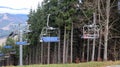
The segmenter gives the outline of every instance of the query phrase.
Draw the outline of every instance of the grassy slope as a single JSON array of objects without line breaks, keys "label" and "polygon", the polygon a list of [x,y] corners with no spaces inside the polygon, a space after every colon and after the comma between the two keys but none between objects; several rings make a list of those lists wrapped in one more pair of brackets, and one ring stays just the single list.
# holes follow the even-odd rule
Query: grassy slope
[{"label": "grassy slope", "polygon": [[[108,61],[110,62],[89,62],[85,63],[73,64],[56,64],[42,65],[32,65],[20,66],[16,66],[19,67],[106,67],[107,66],[119,64],[120,66],[120,61],[115,61],[117,62]],[[10,67],[15,67],[13,66],[7,66]]]}]

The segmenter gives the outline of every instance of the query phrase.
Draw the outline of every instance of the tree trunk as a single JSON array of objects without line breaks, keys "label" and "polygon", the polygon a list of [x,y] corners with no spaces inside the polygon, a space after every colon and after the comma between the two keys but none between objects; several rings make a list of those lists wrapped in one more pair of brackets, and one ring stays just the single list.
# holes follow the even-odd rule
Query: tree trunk
[{"label": "tree trunk", "polygon": [[30,49],[31,52],[30,53],[29,64],[31,64],[32,54],[32,50]]},{"label": "tree trunk", "polygon": [[86,61],[85,60],[85,41],[83,44],[82,55],[82,62]]},{"label": "tree trunk", "polygon": [[71,64],[73,60],[73,23],[72,21],[71,33],[71,43],[70,41],[71,45]]},{"label": "tree trunk", "polygon": [[[97,61],[101,61],[101,56],[100,58],[101,53],[101,49],[102,37],[102,26],[100,26],[100,30],[99,39],[99,43],[98,52],[98,56]],[[98,2],[98,12],[99,16],[98,21],[100,24],[101,22],[100,23],[101,19],[100,16],[101,18],[100,11],[100,0],[98,0],[97,4]]]},{"label": "tree trunk", "polygon": [[116,61],[118,56],[118,54],[116,50],[117,44],[116,45],[116,41],[115,39],[114,49],[113,47],[114,51],[114,54],[113,52],[114,57],[114,61]]},{"label": "tree trunk", "polygon": [[66,48],[65,50],[66,46],[66,26],[65,24],[64,33],[64,38],[63,51],[63,65],[65,63],[65,59],[67,58],[65,56],[66,52]]},{"label": "tree trunk", "polygon": [[[62,62],[61,61],[61,51],[60,49],[61,45],[60,47],[61,43],[60,42],[62,41],[59,41],[59,42],[58,47],[58,63]],[[60,33],[60,29],[59,32],[59,39],[60,40],[60,36],[61,38]]]},{"label": "tree trunk", "polygon": [[55,43],[54,51],[53,62],[55,65],[57,62],[57,45]]},{"label": "tree trunk", "polygon": [[67,39],[66,50],[66,64],[68,61],[68,54],[69,56],[68,52],[69,48],[68,50],[69,44],[69,33],[68,31]]},{"label": "tree trunk", "polygon": [[108,35],[109,31],[108,27],[109,23],[110,9],[110,0],[106,0],[106,6],[107,4],[106,9],[106,20],[105,31],[105,35],[104,36],[105,38],[104,43],[105,45],[104,48],[105,46],[104,51],[104,61],[107,61],[107,53],[108,41]]},{"label": "tree trunk", "polygon": [[[94,37],[93,42],[92,55],[92,61],[94,61],[95,49],[95,42],[96,38],[95,35],[96,27],[94,27]],[[94,19],[93,17],[93,22],[95,26],[96,24],[96,13],[93,13]]]},{"label": "tree trunk", "polygon": [[90,41],[88,37],[87,42],[87,63],[89,60],[89,55],[90,57],[89,52],[90,52],[89,49],[90,51],[89,46]]},{"label": "tree trunk", "polygon": [[34,53],[35,55],[34,50],[34,46],[32,49],[32,61],[31,61],[33,65],[34,61]]},{"label": "tree trunk", "polygon": [[50,64],[50,42],[48,42],[48,55],[47,60],[47,64]]},{"label": "tree trunk", "polygon": [[[40,47],[42,46],[39,44],[38,49],[38,58],[39,56],[38,61],[39,65],[41,62],[41,57],[40,59],[41,55],[41,51],[40,53],[41,49]],[[40,48],[40,49],[39,50],[39,48]]]},{"label": "tree trunk", "polygon": [[43,62],[43,42],[41,42],[41,65]]},{"label": "tree trunk", "polygon": [[99,40],[100,38],[99,43],[98,52],[98,56],[97,61],[101,61],[101,55],[100,57],[101,53],[101,49],[102,39],[102,35],[101,37],[102,33],[102,30],[100,30]]},{"label": "tree trunk", "polygon": [[38,61],[38,45],[37,43],[36,50],[36,54],[35,59],[36,61],[35,62],[37,65]]}]

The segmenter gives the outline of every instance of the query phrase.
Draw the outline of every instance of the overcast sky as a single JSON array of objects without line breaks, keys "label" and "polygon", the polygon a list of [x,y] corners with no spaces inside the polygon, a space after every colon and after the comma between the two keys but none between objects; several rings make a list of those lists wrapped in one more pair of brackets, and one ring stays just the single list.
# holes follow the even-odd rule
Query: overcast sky
[{"label": "overcast sky", "polygon": [[8,13],[21,14],[28,14],[31,8],[34,9],[36,9],[38,5],[38,3],[40,3],[44,0],[0,0],[0,13]]}]

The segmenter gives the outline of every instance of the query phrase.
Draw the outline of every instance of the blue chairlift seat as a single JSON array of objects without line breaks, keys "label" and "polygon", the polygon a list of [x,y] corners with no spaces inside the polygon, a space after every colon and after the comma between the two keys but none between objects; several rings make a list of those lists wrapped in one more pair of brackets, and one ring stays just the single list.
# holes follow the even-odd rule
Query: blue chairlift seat
[{"label": "blue chairlift seat", "polygon": [[0,57],[4,56],[4,54],[2,53],[0,53]]},{"label": "blue chairlift seat", "polygon": [[59,42],[59,37],[41,37],[41,40],[44,42]]},{"label": "blue chairlift seat", "polygon": [[24,42],[16,42],[16,45],[27,45],[28,44],[27,41],[22,41]]},{"label": "blue chairlift seat", "polygon": [[4,48],[9,49],[13,48],[11,47],[13,46],[7,45],[5,46],[4,47]]}]

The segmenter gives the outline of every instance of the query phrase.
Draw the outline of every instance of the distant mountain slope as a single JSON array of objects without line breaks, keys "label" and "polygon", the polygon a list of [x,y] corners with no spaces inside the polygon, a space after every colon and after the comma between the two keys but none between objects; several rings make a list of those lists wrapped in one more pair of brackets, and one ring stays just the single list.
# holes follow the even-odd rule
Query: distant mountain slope
[{"label": "distant mountain slope", "polygon": [[3,13],[5,14],[0,14],[0,28],[2,28],[6,26],[8,26],[6,25],[13,23],[11,24],[24,23],[26,22],[28,18],[27,15],[23,14],[13,14]]},{"label": "distant mountain slope", "polygon": [[26,23],[27,19],[28,21],[28,16],[25,14],[13,14],[5,13],[1,13],[0,16],[0,37],[3,37],[9,35],[10,31],[12,28],[11,26],[14,24],[25,23]]}]

